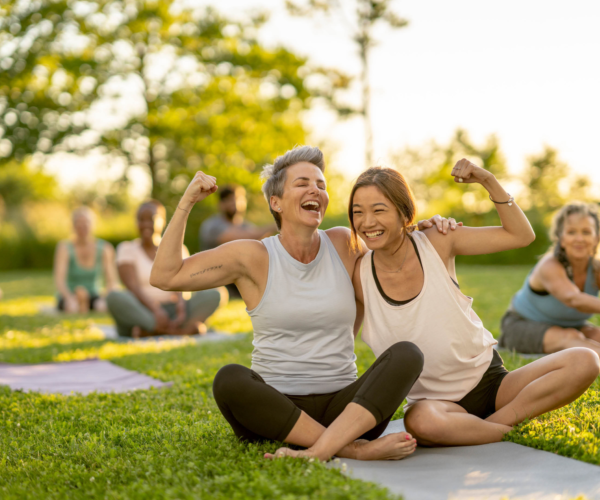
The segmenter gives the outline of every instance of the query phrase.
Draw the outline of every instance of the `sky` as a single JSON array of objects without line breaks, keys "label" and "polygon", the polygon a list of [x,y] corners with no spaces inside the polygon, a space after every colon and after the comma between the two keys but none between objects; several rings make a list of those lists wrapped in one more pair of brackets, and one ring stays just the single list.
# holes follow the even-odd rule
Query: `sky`
[{"label": "sky", "polygon": [[[447,141],[458,127],[464,128],[476,142],[492,134],[497,134],[513,175],[518,175],[528,155],[540,152],[545,144],[555,147],[575,172],[588,174],[600,187],[600,161],[598,144],[600,131],[600,2],[593,0],[562,2],[551,0],[478,0],[394,0],[391,4],[396,13],[410,21],[409,26],[400,30],[378,29],[375,35],[380,44],[373,50],[370,77],[373,95],[372,99],[375,161],[385,165],[391,153],[407,146],[416,146],[430,140]],[[346,25],[331,18],[300,19],[291,17],[285,12],[283,0],[184,0],[193,5],[211,4],[227,14],[261,9],[269,12],[270,19],[260,32],[260,39],[269,46],[283,45],[309,58],[312,63],[336,67],[350,74],[358,74],[360,64]],[[341,122],[330,112],[316,110],[305,117],[313,142],[327,141],[336,151],[330,163],[351,177],[356,177],[364,165],[364,128],[359,118]],[[67,160],[52,168],[62,177],[75,179]],[[144,176],[138,172],[139,189],[143,190]],[[340,0],[346,6],[352,5],[354,0]],[[358,86],[353,95],[358,103]]]}]

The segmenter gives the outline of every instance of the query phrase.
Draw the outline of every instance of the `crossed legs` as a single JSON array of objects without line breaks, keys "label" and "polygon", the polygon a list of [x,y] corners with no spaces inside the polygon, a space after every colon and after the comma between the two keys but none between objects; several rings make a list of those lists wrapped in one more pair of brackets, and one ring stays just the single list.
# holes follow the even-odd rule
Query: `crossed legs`
[{"label": "crossed legs", "polygon": [[430,446],[448,446],[484,444],[501,441],[502,437],[511,430],[512,426],[528,418],[533,418],[551,410],[559,408],[575,400],[595,381],[600,369],[600,361],[597,354],[586,348],[574,348],[559,352],[538,360],[514,371],[505,376],[499,388],[496,398],[496,412],[484,420],[468,413],[458,404],[445,401],[421,401],[411,407],[404,418],[407,430],[415,436],[419,444]]},{"label": "crossed legs", "polygon": [[308,448],[304,451],[297,451],[286,448],[279,449],[274,456],[292,456],[313,457],[325,460],[336,454],[341,457],[363,459],[400,459],[414,451],[416,442],[404,432],[378,438],[420,374],[423,366],[423,355],[415,345],[408,342],[400,342],[387,349],[370,368],[356,381],[336,393],[304,396],[286,396],[268,384],[255,372],[239,365],[229,365],[221,369],[214,380],[213,393],[219,408],[239,438],[252,441],[266,438]]}]

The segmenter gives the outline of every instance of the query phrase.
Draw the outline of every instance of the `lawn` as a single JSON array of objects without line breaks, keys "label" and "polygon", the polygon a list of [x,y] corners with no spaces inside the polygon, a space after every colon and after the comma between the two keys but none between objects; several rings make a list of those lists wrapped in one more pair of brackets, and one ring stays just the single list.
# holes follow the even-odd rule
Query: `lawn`
[{"label": "lawn", "polygon": [[[368,483],[352,480],[317,463],[288,460],[270,462],[261,458],[265,452],[276,450],[276,443],[238,444],[216,406],[211,393],[212,380],[219,367],[229,363],[250,364],[251,337],[224,343],[202,344],[175,341],[158,347],[151,344],[122,344],[104,340],[95,325],[111,321],[106,315],[58,317],[38,314],[38,309],[53,304],[53,288],[50,272],[0,272],[0,287],[5,293],[0,305],[0,362],[66,361],[96,356],[175,384],[171,388],[116,395],[56,396],[18,393],[0,387],[0,499],[42,498],[46,499],[79,498],[149,498],[186,499],[190,498],[373,499],[393,498],[383,489]],[[597,380],[593,388],[571,406],[517,427],[506,439],[600,465],[600,384]],[[464,292],[475,297],[475,307],[489,329],[497,336],[499,321],[513,292],[519,287],[528,269],[523,267],[469,267],[460,269],[459,276]],[[216,329],[247,333],[252,329],[241,302],[232,302],[215,316],[211,325]],[[375,360],[367,346],[358,340],[356,349],[361,373]],[[509,370],[531,361],[508,354],[504,358]]]}]

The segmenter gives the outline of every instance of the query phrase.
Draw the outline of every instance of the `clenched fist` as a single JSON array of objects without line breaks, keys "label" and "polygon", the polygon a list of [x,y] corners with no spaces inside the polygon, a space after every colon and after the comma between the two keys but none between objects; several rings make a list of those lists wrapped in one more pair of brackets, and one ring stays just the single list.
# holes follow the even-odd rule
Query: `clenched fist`
[{"label": "clenched fist", "polygon": [[482,168],[463,158],[456,163],[451,172],[451,174],[454,178],[455,182],[474,183],[479,183],[481,184],[493,178],[493,174]]},{"label": "clenched fist", "polygon": [[216,183],[216,178],[199,171],[198,171],[190,183],[182,197],[179,206],[184,210],[189,211],[197,202],[201,201],[211,194],[217,191],[218,187]]}]

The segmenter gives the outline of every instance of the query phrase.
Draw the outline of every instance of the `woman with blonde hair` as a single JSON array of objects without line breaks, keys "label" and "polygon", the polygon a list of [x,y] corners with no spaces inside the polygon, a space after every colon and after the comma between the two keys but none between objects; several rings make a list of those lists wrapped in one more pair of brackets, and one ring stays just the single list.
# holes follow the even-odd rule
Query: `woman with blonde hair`
[{"label": "woman with blonde hair", "polygon": [[439,446],[473,445],[497,442],[519,422],[565,405],[576,399],[593,383],[600,369],[599,357],[590,349],[578,348],[554,354],[509,373],[494,347],[496,342],[472,308],[473,299],[461,293],[455,271],[455,256],[492,253],[527,246],[536,237],[524,213],[491,173],[464,159],[456,164],[451,173],[457,183],[480,183],[487,191],[499,214],[502,225],[494,227],[460,227],[443,238],[432,230],[410,232],[415,213],[415,203],[408,184],[399,172],[384,168],[372,168],[361,174],[352,190],[349,205],[349,217],[354,238],[360,237],[370,250],[357,264],[354,279],[357,300],[364,308],[364,324],[362,337],[378,358],[389,346],[401,341],[414,343],[423,353],[425,362],[422,373],[409,392],[405,423],[407,429],[422,445]]},{"label": "woman with blonde hair", "polygon": [[499,341],[501,347],[523,353],[552,353],[574,347],[588,347],[600,355],[600,328],[586,321],[600,312],[600,300],[598,296],[600,285],[600,260],[597,256],[600,233],[600,220],[596,206],[574,201],[560,209],[554,217],[551,232],[553,247],[528,274],[522,287],[513,297],[510,307],[501,320],[501,337]]},{"label": "woman with blonde hair", "polygon": [[72,214],[72,222],[75,236],[71,239],[59,242],[56,249],[54,263],[54,279],[58,294],[58,310],[70,313],[86,313],[91,310],[103,312],[107,310],[105,297],[100,293],[100,280],[104,277],[106,293],[112,291],[117,284],[116,271],[114,260],[114,250],[111,244],[93,236],[94,214],[90,208],[83,206],[74,210]]}]

